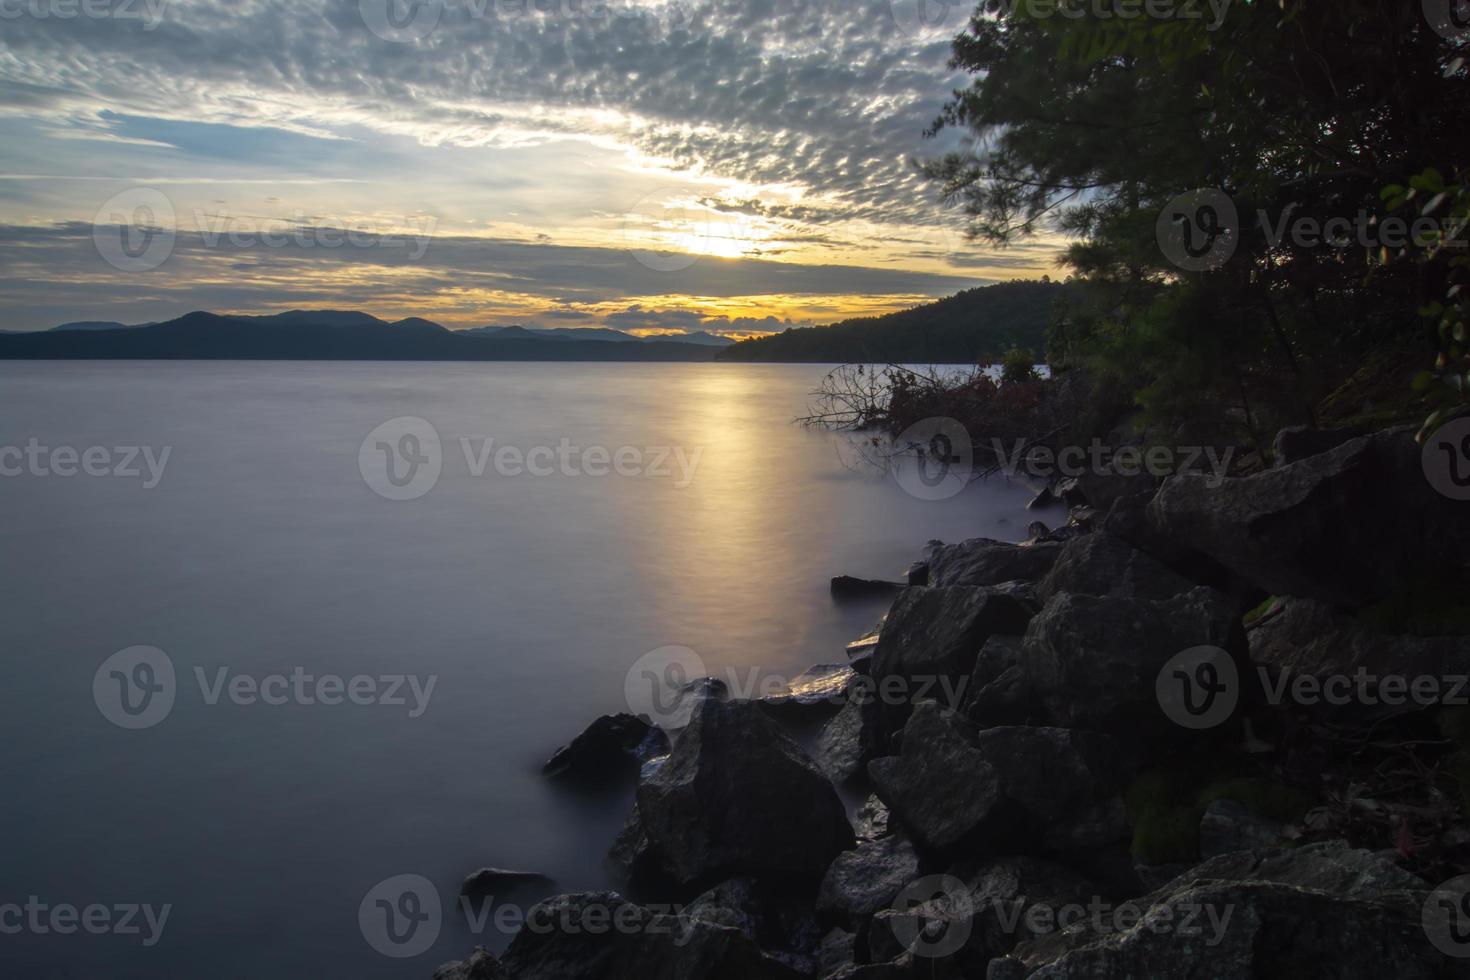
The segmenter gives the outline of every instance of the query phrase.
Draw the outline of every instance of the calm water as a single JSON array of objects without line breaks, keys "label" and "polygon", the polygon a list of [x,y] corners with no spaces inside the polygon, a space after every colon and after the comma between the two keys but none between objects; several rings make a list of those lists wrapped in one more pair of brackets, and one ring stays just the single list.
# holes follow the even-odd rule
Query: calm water
[{"label": "calm water", "polygon": [[[48,918],[0,940],[1,974],[18,977],[429,977],[437,963],[507,938],[448,914],[436,945],[416,959],[389,959],[370,948],[358,925],[358,906],[375,883],[400,873],[426,876],[450,903],[464,874],[487,864],[549,873],[561,892],[606,886],[599,861],[627,812],[626,798],[579,799],[538,776],[539,763],[596,715],[625,709],[624,675],[644,653],[672,644],[693,648],[714,673],[748,666],[791,675],[815,663],[841,661],[843,644],[873,624],[880,607],[833,605],[826,582],[834,574],[895,578],[929,538],[1023,537],[1025,489],[992,481],[936,503],[907,494],[893,479],[848,467],[840,439],[792,426],[823,368],[735,365],[0,363],[0,447],[106,447],[110,466],[124,462],[116,446],[171,450],[156,488],[142,476],[0,476],[0,654],[6,666],[1,694],[0,904],[172,906],[159,942],[144,948],[150,930],[139,913],[140,935],[56,934]],[[686,487],[674,462],[671,475],[513,475],[471,473],[458,440],[492,439],[495,446],[673,447],[701,454]],[[197,678],[289,676],[296,667],[311,675],[437,677],[425,710],[390,704],[235,703],[226,691],[211,705]],[[402,415],[426,419],[440,436],[442,471],[429,493],[412,500],[385,500],[362,476],[358,450],[373,429]],[[100,711],[93,679],[110,655],[141,644],[164,650],[178,675],[173,708],[152,728],[122,729]],[[390,431],[389,446],[430,452]]]}]

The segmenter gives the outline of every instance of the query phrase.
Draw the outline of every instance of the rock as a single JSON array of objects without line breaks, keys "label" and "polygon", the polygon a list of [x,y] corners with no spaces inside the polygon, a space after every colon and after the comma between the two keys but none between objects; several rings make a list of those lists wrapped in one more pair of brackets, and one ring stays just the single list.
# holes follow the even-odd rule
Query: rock
[{"label": "rock", "polygon": [[1143,471],[1129,475],[1119,473],[1117,467],[1110,463],[1096,469],[1089,469],[1071,481],[1064,496],[1069,506],[1087,505],[1101,512],[1106,512],[1119,497],[1140,493],[1150,493],[1157,489],[1159,479]]},{"label": "rock", "polygon": [[1339,843],[1283,851],[1247,853],[1214,859],[1133,904],[1144,912],[1136,922],[1121,917],[1096,923],[1090,916],[1073,928],[1021,944],[1012,955],[1024,965],[1027,977],[1063,980],[1099,977],[1161,976],[1218,980],[1253,980],[1260,977],[1332,976],[1363,980],[1444,977],[1459,975],[1429,942],[1420,919],[1428,890],[1418,879],[1365,851],[1351,851]]},{"label": "rock", "polygon": [[949,934],[963,943],[944,959],[966,977],[983,976],[988,962],[1009,952],[1021,941],[1053,930],[1057,911],[1067,906],[1089,906],[1099,894],[1095,885],[1061,865],[1036,858],[1010,857],[973,865],[962,865],[950,868],[945,879],[934,879],[949,889],[915,909],[891,909],[875,915],[866,934],[870,955],[876,959],[893,959],[906,952],[905,940],[916,935],[915,928],[930,923],[942,923],[960,931]]},{"label": "rock", "polygon": [[881,633],[882,622],[879,626],[858,639],[847,644],[845,650],[850,665],[858,674],[866,674],[870,672],[871,659]]},{"label": "rock", "polygon": [[1054,507],[1060,504],[1061,500],[1050,486],[1041,489],[1027,505],[1027,509],[1033,510]]},{"label": "rock", "polygon": [[889,835],[890,812],[885,804],[875,795],[870,795],[857,809],[853,815],[852,822],[857,839],[861,842],[875,840]]},{"label": "rock", "polygon": [[928,562],[921,560],[911,564],[906,571],[905,578],[908,586],[928,586],[930,577],[930,566]]},{"label": "rock", "polygon": [[1278,433],[1273,443],[1271,455],[1275,466],[1283,466],[1328,452],[1363,435],[1361,430],[1347,428],[1319,429],[1303,426],[1284,428]]},{"label": "rock", "polygon": [[1033,611],[1014,597],[983,588],[955,587],[907,589],[895,602],[884,625],[875,653],[872,670],[880,700],[879,716],[884,733],[897,732],[907,718],[912,701],[924,698],[944,698],[948,707],[956,708],[983,644],[991,635],[1023,633]]},{"label": "rock", "polygon": [[1025,725],[1037,720],[1040,714],[1037,702],[1024,668],[1018,665],[1007,669],[995,680],[983,687],[969,691],[961,709],[965,717],[978,728]]},{"label": "rock", "polygon": [[668,752],[668,739],[664,732],[646,721],[626,713],[599,718],[569,744],[559,749],[543,767],[543,772],[552,776],[574,774],[601,778],[609,775],[635,771],[644,760]]},{"label": "rock", "polygon": [[1340,606],[1364,606],[1402,589],[1403,583],[1439,573],[1460,571],[1470,536],[1470,509],[1439,494],[1425,478],[1420,450],[1409,429],[1396,429],[1352,440],[1326,452],[1244,478],[1215,478],[1185,473],[1168,480],[1150,505],[1150,520],[1177,541],[1210,557],[1266,593],[1316,599]]},{"label": "rock", "polygon": [[819,735],[816,748],[816,761],[828,778],[839,785],[848,782],[864,771],[867,762],[880,752],[882,740],[880,730],[878,705],[870,678],[857,678],[849,686],[845,703],[837,715],[826,724]]},{"label": "rock", "polygon": [[1264,674],[1261,685],[1270,701],[1301,707],[1313,715],[1363,721],[1424,709],[1450,697],[1470,696],[1470,686],[1455,679],[1470,676],[1470,636],[1427,637],[1381,633],[1337,612],[1325,603],[1300,598],[1281,601],[1275,613],[1264,617],[1248,632],[1250,659]]},{"label": "rock", "polygon": [[854,963],[856,952],[856,935],[840,928],[834,928],[822,937],[818,953],[819,975],[825,978]]},{"label": "rock", "polygon": [[821,935],[810,899],[799,897],[781,889],[765,888],[753,878],[736,878],[723,882],[698,896],[681,912],[683,916],[741,931],[770,955],[790,965],[799,965],[804,973],[815,967]]},{"label": "rock", "polygon": [[1191,590],[1194,584],[1122,539],[1102,531],[1073,538],[1064,547],[1052,569],[1038,587],[1037,597],[1043,604],[1053,596],[1062,593],[1109,597],[1152,599],[1168,599]]},{"label": "rock", "polygon": [[433,975],[433,980],[509,980],[508,975],[497,958],[484,948],[477,947],[468,960],[448,963],[437,969]]},{"label": "rock", "polygon": [[1037,581],[1047,573],[1062,549],[1059,544],[1018,545],[983,538],[952,545],[932,545],[929,557],[931,587],[984,587],[1012,581]]},{"label": "rock", "polygon": [[1050,538],[1053,532],[1044,522],[1038,521],[1033,521],[1028,526],[1027,532],[1029,538],[1033,544]]},{"label": "rock", "polygon": [[1231,853],[1280,846],[1288,829],[1277,822],[1258,816],[1242,803],[1234,800],[1222,799],[1213,802],[1207,807],[1200,824],[1200,856],[1208,859]]},{"label": "rock", "polygon": [[805,714],[824,711],[837,711],[846,701],[846,692],[858,675],[850,664],[832,665],[815,665],[792,680],[782,692],[760,698],[757,702],[761,707],[778,715],[789,714]]},{"label": "rock", "polygon": [[615,839],[604,862],[608,870],[616,879],[637,887],[651,881],[660,881],[663,877],[657,856],[654,852],[642,821],[636,803],[633,811]]},{"label": "rock", "polygon": [[980,855],[1101,846],[1127,837],[1126,814],[1118,792],[1126,775],[1116,747],[1106,736],[1062,729],[1007,727],[977,732],[961,719],[930,701],[917,706],[904,732],[902,756],[878,758],[868,765],[877,793],[903,825],[936,852],[964,848]]},{"label": "rock", "polygon": [[490,868],[482,868],[467,876],[461,884],[460,895],[476,899],[492,896],[497,890],[538,885],[553,885],[554,881],[547,876],[537,873]]},{"label": "rock", "polygon": [[977,659],[976,666],[961,702],[960,713],[978,728],[1024,724],[1035,713],[1034,700],[1021,661],[1023,654],[1023,636],[992,636],[986,641]]},{"label": "rock", "polygon": [[817,913],[836,917],[842,921],[851,921],[870,916],[889,904],[908,883],[919,876],[919,857],[912,843],[894,836],[860,844],[856,849],[839,854],[829,867],[821,883],[817,899]]},{"label": "rock", "polygon": [[902,583],[859,579],[847,576],[840,576],[831,579],[831,593],[838,601],[875,599],[891,597],[906,586]]},{"label": "rock", "polygon": [[642,826],[659,865],[677,882],[690,883],[723,875],[818,876],[837,854],[851,846],[854,839],[842,803],[824,775],[790,738],[752,704],[706,700],[696,709],[666,762],[639,781],[637,800]]},{"label": "rock", "polygon": [[933,701],[917,705],[904,731],[902,756],[877,758],[867,765],[878,795],[905,827],[927,846],[940,851],[958,846],[987,830],[1010,830],[998,774],[975,744],[973,735]]},{"label": "rock", "polygon": [[1178,654],[1202,645],[1237,650],[1238,624],[1235,605],[1221,594],[1203,587],[1167,600],[1129,599],[1060,594],[1051,600],[1026,631],[1022,664],[1028,680],[1053,725],[1133,734],[1139,732],[1180,733],[1180,729],[1163,713],[1157,698],[1157,677],[1165,665]]},{"label": "rock", "polygon": [[753,940],[738,929],[716,925],[697,919],[661,914],[627,901],[614,892],[560,896],[539,904],[528,913],[526,925],[516,934],[502,961],[513,980],[606,980],[610,978],[637,977],[647,980],[796,980],[801,974],[762,952]]}]

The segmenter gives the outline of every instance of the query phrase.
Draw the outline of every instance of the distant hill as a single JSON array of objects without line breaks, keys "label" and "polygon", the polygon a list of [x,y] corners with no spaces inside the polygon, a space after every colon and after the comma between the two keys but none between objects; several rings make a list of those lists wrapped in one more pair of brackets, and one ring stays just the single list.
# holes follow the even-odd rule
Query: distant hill
[{"label": "distant hill", "polygon": [[489,326],[460,331],[467,335],[495,337],[504,340],[558,340],[599,341],[629,343],[677,343],[694,344],[715,347],[727,347],[736,343],[732,339],[703,331],[668,334],[645,338],[608,328],[540,328],[517,326],[495,327]]},{"label": "distant hill", "polygon": [[[59,325],[49,329],[53,332],[127,329],[130,325],[124,323],[109,321],[80,321]],[[0,331],[6,333],[10,333],[13,331]]]},{"label": "distant hill", "polygon": [[675,342],[727,348],[732,346],[737,342],[730,338],[703,331],[669,335],[661,335],[643,339],[645,343],[654,342]]},{"label": "distant hill", "polygon": [[225,316],[199,311],[171,321],[143,326],[0,334],[0,359],[251,359],[274,360],[601,361],[710,361],[717,350],[696,342],[611,343],[599,340],[551,339],[509,339],[453,331],[423,318],[410,318],[392,323],[361,313],[334,311],[296,311],[268,316]]},{"label": "distant hill", "polygon": [[928,364],[955,363],[971,364],[1002,355],[1007,349],[1018,348],[1043,354],[1045,334],[1056,301],[1070,289],[1066,285],[1047,281],[1019,281],[977,288],[928,304],[884,316],[854,319],[823,327],[789,329],[782,333],[741,342],[719,353],[718,361],[846,363],[851,362]]}]

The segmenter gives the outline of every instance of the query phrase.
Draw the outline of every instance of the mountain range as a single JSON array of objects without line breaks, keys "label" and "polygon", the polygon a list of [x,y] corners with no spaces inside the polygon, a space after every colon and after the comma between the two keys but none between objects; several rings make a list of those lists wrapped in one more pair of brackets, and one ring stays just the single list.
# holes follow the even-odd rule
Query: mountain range
[{"label": "mountain range", "polygon": [[109,322],[69,323],[47,331],[0,334],[0,359],[166,359],[552,361],[709,361],[720,350],[701,334],[642,339],[623,334],[629,342],[613,342],[605,338],[580,336],[581,331],[563,331],[549,337],[525,328],[489,328],[454,332],[431,320],[413,317],[390,323],[360,311],[294,311],[266,316],[226,316],[198,311],[170,321],[133,326]]},{"label": "mountain range", "polygon": [[779,334],[738,342],[702,331],[642,338],[610,328],[550,328],[491,326],[455,331],[417,316],[392,322],[359,311],[299,310],[264,316],[221,315],[199,311],[167,322],[135,325],[109,321],[81,321],[30,334],[0,331],[0,359],[190,359],[536,361],[740,361],[838,363],[975,363],[996,358],[1015,347],[1040,354],[1055,307],[1072,287],[1046,280],[1004,283],[975,289],[888,315],[846,321],[826,327],[794,328]]}]

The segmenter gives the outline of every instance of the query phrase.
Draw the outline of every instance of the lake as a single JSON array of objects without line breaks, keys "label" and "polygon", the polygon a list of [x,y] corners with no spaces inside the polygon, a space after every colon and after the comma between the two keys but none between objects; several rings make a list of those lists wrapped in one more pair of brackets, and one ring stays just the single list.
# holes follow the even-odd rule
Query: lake
[{"label": "lake", "polygon": [[[600,861],[629,810],[628,795],[582,796],[539,775],[542,761],[599,715],[628,710],[624,681],[639,658],[667,646],[687,647],[716,676],[753,669],[786,676],[844,658],[843,645],[872,627],[886,603],[834,604],[827,583],[836,574],[897,579],[928,539],[1025,538],[1027,488],[992,479],[936,501],[859,462],[850,439],[791,425],[827,369],[803,364],[0,363],[0,655],[8,668],[1,692],[0,931],[24,915],[36,920],[18,935],[0,934],[0,958],[15,977],[422,977],[480,944],[500,949],[510,938],[491,921],[480,935],[452,905],[461,878],[482,865],[528,869],[554,877],[556,893],[609,887]],[[359,926],[359,906],[380,881],[407,873],[429,879],[443,896],[444,922],[426,952],[403,960],[378,953]]]}]

